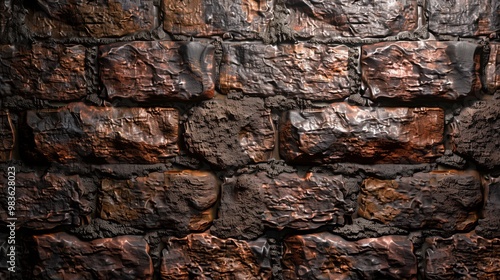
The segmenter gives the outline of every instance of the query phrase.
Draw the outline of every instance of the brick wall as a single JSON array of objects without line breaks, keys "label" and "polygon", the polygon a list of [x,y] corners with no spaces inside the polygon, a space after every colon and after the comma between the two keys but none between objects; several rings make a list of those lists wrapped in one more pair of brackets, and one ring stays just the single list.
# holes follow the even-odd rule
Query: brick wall
[{"label": "brick wall", "polygon": [[[131,0],[91,1],[3,0],[0,4],[0,159],[3,177],[0,201],[1,230],[0,279],[493,279],[500,278],[500,3],[494,0],[311,1],[307,0]],[[16,168],[16,273],[8,271],[9,248],[7,168]]]}]

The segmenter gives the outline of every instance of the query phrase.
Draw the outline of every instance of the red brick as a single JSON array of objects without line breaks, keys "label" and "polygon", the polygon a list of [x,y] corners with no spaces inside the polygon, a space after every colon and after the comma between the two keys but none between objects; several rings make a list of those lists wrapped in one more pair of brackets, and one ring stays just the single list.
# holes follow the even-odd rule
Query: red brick
[{"label": "red brick", "polygon": [[140,41],[116,43],[100,47],[100,76],[107,92],[108,98],[129,98],[136,101],[162,101],[204,99],[212,98],[214,94],[214,46],[195,42],[151,41],[146,42]]},{"label": "red brick", "polygon": [[288,112],[280,127],[280,153],[288,162],[302,164],[340,162],[380,163],[415,163],[432,162],[443,150],[442,141],[444,129],[444,113],[442,109],[434,108],[385,108],[381,107],[373,108],[352,106],[344,103],[335,103],[325,108],[302,111],[294,110]]},{"label": "red brick", "polygon": [[112,238],[97,239],[92,241],[83,241],[66,233],[62,232],[42,235],[35,235],[34,240],[36,244],[37,262],[34,268],[33,274],[36,279],[117,279],[130,280],[141,279],[148,280],[153,278],[153,266],[152,261],[149,255],[149,247],[143,237],[126,235]]},{"label": "red brick", "polygon": [[155,172],[143,177],[139,177],[129,180],[123,180],[103,179],[102,184],[102,190],[99,200],[101,218],[137,228],[167,228],[175,230],[182,234],[191,231],[204,231],[209,227],[215,215],[215,204],[218,198],[219,185],[215,176],[209,172],[183,170],[185,171],[170,171],[162,173]]},{"label": "red brick", "polygon": [[64,163],[79,161],[95,163],[155,163],[165,161],[165,159],[176,155],[178,151],[177,141],[178,133],[178,111],[171,108],[133,108],[97,107],[87,106],[82,103],[72,103],[58,109],[35,110],[27,112],[27,123],[34,136],[34,150],[42,154],[45,159]]},{"label": "red brick", "polygon": [[479,90],[481,86],[478,72],[480,59],[479,50],[479,45],[460,41],[447,42],[431,41],[417,41],[413,42],[385,42],[363,46],[361,62],[362,66],[362,77],[366,90],[365,96],[372,99],[391,98],[406,101],[422,100],[426,101],[435,100],[456,100]]},{"label": "red brick", "polygon": [[240,91],[245,94],[264,97],[278,95],[284,95],[290,98],[297,97],[316,100],[329,100],[342,99],[349,96],[348,65],[348,48],[344,46],[331,46],[305,43],[293,44],[282,44],[275,46],[253,43],[223,43],[224,55],[220,69],[220,88],[223,93],[228,93],[232,91]]},{"label": "red brick", "polygon": [[12,159],[12,153],[15,141],[14,129],[10,115],[8,111],[0,111],[0,162],[4,162],[8,161]]},{"label": "red brick", "polygon": [[478,172],[452,171],[436,171],[429,173],[417,173],[410,177],[402,177],[394,180],[366,179],[363,183],[359,197],[358,215],[367,219],[376,220],[392,226],[408,229],[440,229],[450,232],[458,230],[467,230],[474,226],[478,218],[477,209],[482,202],[481,181]]}]

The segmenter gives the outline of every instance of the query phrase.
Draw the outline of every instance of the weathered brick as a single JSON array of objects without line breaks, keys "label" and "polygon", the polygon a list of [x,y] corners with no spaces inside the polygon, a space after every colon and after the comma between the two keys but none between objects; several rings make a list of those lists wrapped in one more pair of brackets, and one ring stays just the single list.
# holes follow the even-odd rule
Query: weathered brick
[{"label": "weathered brick", "polygon": [[324,2],[322,1],[300,0],[286,0],[285,3],[289,10],[289,15],[285,22],[299,37],[306,38],[314,37],[315,39],[326,40],[337,37],[383,37],[395,35],[401,32],[416,30],[418,23],[417,1],[413,0],[391,1],[393,0],[370,1],[360,1],[338,0]]},{"label": "weathered brick", "polygon": [[133,163],[153,163],[160,162],[175,155],[178,151],[177,141],[178,133],[178,113],[176,109],[166,108],[135,108],[97,107],[87,106],[82,103],[72,103],[58,109],[35,110],[27,112],[27,125],[32,131],[34,139],[34,150],[40,153],[45,159],[64,163],[78,161],[97,163],[116,163],[120,162]]},{"label": "weathered brick", "polygon": [[315,234],[291,236],[285,239],[286,248],[283,259],[283,273],[284,279],[417,279],[417,261],[413,251],[413,244],[405,236],[386,236],[378,238],[369,238],[356,241],[348,241],[330,233],[324,232]]},{"label": "weathered brick", "polygon": [[465,37],[483,35],[488,35],[500,28],[500,3],[496,0],[456,0],[452,1],[446,0],[429,0],[427,4],[427,12],[429,16],[429,29],[432,33],[442,35],[451,35]]},{"label": "weathered brick", "polygon": [[265,226],[276,229],[291,228],[301,230],[310,230],[326,225],[344,225],[345,217],[353,214],[356,208],[356,196],[359,186],[357,180],[350,180],[340,175],[329,175],[317,173],[307,173],[304,178],[296,173],[281,173],[276,176],[270,176],[267,172],[263,171],[253,174],[243,174],[223,184],[222,189],[222,195],[218,218],[214,222],[213,233],[225,237],[241,237],[251,239],[261,235]]},{"label": "weathered brick", "polygon": [[473,171],[435,171],[428,173],[417,173],[410,177],[403,177],[392,180],[383,180],[371,178],[364,180],[359,197],[358,215],[367,219],[376,220],[392,226],[408,229],[419,229],[428,228],[441,229],[446,231],[465,230],[469,229],[476,223],[478,218],[477,209],[482,201],[481,180],[477,172]]},{"label": "weathered brick", "polygon": [[484,280],[497,279],[500,275],[500,239],[486,239],[478,236],[473,232],[468,234],[456,234],[448,238],[436,237],[430,237],[426,239],[425,247],[424,274],[425,279],[435,280],[472,279]]},{"label": "weathered brick", "polygon": [[476,229],[477,234],[483,236],[487,238],[500,238],[500,230],[499,232],[500,224],[500,176],[495,178],[491,178],[485,185],[485,202],[483,208],[482,207],[481,219],[479,219],[478,225]]},{"label": "weathered brick", "polygon": [[19,95],[31,98],[35,97],[40,99],[61,101],[65,101],[79,99],[86,96],[85,61],[85,47],[80,45],[75,45],[47,44],[37,43],[29,46],[25,45],[21,46],[7,45],[0,46],[0,58],[2,62],[0,65],[0,81],[2,85],[0,89],[0,94],[6,96],[12,96]]},{"label": "weathered brick", "polygon": [[[89,220],[91,215],[95,208],[95,193],[97,189],[94,183],[81,178],[77,175],[67,175],[51,173],[40,175],[34,172],[30,173],[26,173],[17,171],[15,174],[15,212],[11,216],[8,207],[8,196],[11,189],[5,184],[0,195],[1,203],[0,214],[1,220],[7,222],[8,217],[17,217],[16,226],[31,229],[35,229],[39,230],[50,229],[63,225],[74,226],[78,226]],[[7,182],[7,171],[1,181]]]},{"label": "weathered brick", "polygon": [[274,146],[274,127],[271,117],[271,111],[265,108],[263,100],[256,98],[244,98],[240,100],[228,99],[206,101],[193,108],[185,123],[185,130],[184,139],[189,151],[206,159],[210,164],[219,169],[244,165],[250,163],[267,161],[271,156]]},{"label": "weathered brick", "polygon": [[139,236],[121,236],[113,238],[98,239],[86,242],[66,233],[65,232],[33,236],[36,244],[36,250],[38,259],[33,272],[35,279],[139,279],[152,279],[153,275],[153,267],[151,259],[149,255],[149,247],[143,237]]},{"label": "weathered brick", "polygon": [[219,191],[219,185],[216,178],[212,173],[204,171],[168,171],[163,173],[157,172],[151,173],[147,176],[126,180],[103,179],[102,184],[102,191],[99,198],[100,208],[100,218],[108,220],[112,220],[123,225],[139,228],[164,228],[173,229],[182,234],[192,231],[205,231],[211,223],[215,215],[215,204],[217,200]]},{"label": "weathered brick", "polygon": [[464,157],[471,160],[483,168],[492,169],[500,167],[500,138],[498,137],[500,129],[500,93],[492,98],[476,102],[462,110],[459,115],[455,117],[450,133],[452,137],[453,148],[455,152]]},{"label": "weathered brick", "polygon": [[12,153],[15,142],[14,129],[10,115],[8,111],[0,111],[0,162],[4,162],[8,161],[12,159]]},{"label": "weathered brick", "polygon": [[220,88],[223,93],[228,93],[232,91],[240,91],[245,94],[264,97],[278,95],[284,95],[290,98],[297,97],[316,100],[326,100],[343,99],[349,95],[348,66],[348,48],[344,46],[331,46],[305,43],[293,44],[282,44],[275,46],[251,43],[223,43],[224,54],[220,69]]},{"label": "weathered brick", "polygon": [[489,60],[485,70],[486,83],[486,87],[490,93],[493,93],[500,89],[500,43],[492,43],[488,46],[490,46],[490,51]]},{"label": "weathered brick", "polygon": [[195,42],[151,41],[146,42],[140,41],[117,43],[101,46],[99,59],[101,79],[107,92],[108,98],[112,99],[116,97],[123,98],[129,98],[136,101],[159,101],[205,99],[213,97],[214,93],[214,46]]},{"label": "weathered brick", "polygon": [[248,0],[222,0],[218,1],[200,0],[187,0],[179,2],[174,0],[163,0],[164,23],[164,29],[169,33],[200,37],[204,37],[229,33],[233,35],[235,39],[253,39],[258,38],[259,33],[265,30],[266,23],[272,16],[271,12],[274,4],[271,0],[260,0],[256,1]]},{"label": "weathered brick", "polygon": [[212,279],[247,279],[252,280],[263,279],[271,279],[271,268],[269,262],[269,245],[265,239],[258,239],[254,241],[244,241],[232,239],[220,239],[207,233],[191,234],[184,238],[167,238],[165,248],[162,252],[161,271],[161,280],[185,279],[210,277]]},{"label": "weathered brick", "polygon": [[392,98],[405,101],[441,99],[446,100],[456,100],[480,89],[480,81],[478,71],[480,62],[479,45],[460,41],[447,42],[433,41],[416,41],[412,42],[385,42],[362,46],[362,77],[366,90],[365,95],[371,99]]},{"label": "weathered brick", "polygon": [[34,0],[32,5],[27,6],[28,13],[25,20],[26,26],[30,32],[39,37],[65,38],[70,37],[92,37],[96,38],[109,37],[118,37],[143,31],[151,31],[155,26],[155,9],[153,4],[154,0],[117,0],[103,1],[105,0],[91,1],[59,0],[60,1],[44,0]]},{"label": "weathered brick", "polygon": [[385,108],[381,107],[373,108],[352,106],[344,103],[335,103],[325,108],[303,111],[293,110],[288,112],[280,127],[280,153],[288,162],[306,164],[332,162],[391,163],[419,163],[432,161],[443,149],[442,142],[444,127],[444,114],[442,109],[434,108]]}]

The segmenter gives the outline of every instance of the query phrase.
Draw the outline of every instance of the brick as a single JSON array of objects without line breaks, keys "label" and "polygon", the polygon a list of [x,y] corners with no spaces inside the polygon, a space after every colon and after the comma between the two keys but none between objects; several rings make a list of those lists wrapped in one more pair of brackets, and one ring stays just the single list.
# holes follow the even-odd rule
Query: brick
[{"label": "brick", "polygon": [[486,239],[478,236],[473,232],[466,234],[456,234],[448,238],[438,237],[431,237],[427,238],[424,245],[426,249],[423,270],[425,279],[475,279],[482,280],[497,279],[500,274],[500,239],[496,238],[492,239]]},{"label": "brick", "polygon": [[27,124],[34,136],[34,145],[33,149],[42,155],[45,160],[65,163],[78,161],[96,163],[155,163],[164,161],[168,158],[176,155],[178,151],[177,141],[178,133],[178,113],[176,109],[168,108],[133,108],[97,107],[87,106],[82,103],[72,103],[58,109],[34,110],[27,112]]},{"label": "brick", "polygon": [[487,90],[491,93],[493,93],[500,90],[500,43],[492,43],[488,46],[490,46],[490,51],[489,60],[487,64],[485,69],[486,85]]},{"label": "brick", "polygon": [[146,42],[140,41],[117,43],[101,46],[99,59],[100,75],[109,99],[118,98],[129,98],[136,101],[166,101],[179,100],[183,101],[213,98],[214,92],[214,46],[195,42],[151,41]]},{"label": "brick", "polygon": [[153,266],[152,261],[149,255],[149,247],[143,237],[127,235],[111,238],[98,239],[91,241],[83,241],[73,236],[63,232],[33,236],[34,238],[38,260],[33,270],[33,274],[36,279],[140,279],[148,280],[153,278]]},{"label": "brick", "polygon": [[313,234],[292,236],[285,239],[286,249],[283,258],[283,273],[284,279],[417,279],[417,261],[413,251],[413,244],[405,236],[390,236],[362,239],[358,241],[348,241],[330,233],[324,232]]},{"label": "brick", "polygon": [[345,218],[353,214],[356,208],[356,196],[359,186],[357,180],[350,180],[340,175],[329,175],[317,173],[308,173],[303,177],[295,173],[283,173],[271,177],[265,170],[254,174],[243,174],[222,185],[222,195],[218,218],[214,223],[213,234],[224,237],[241,237],[251,239],[261,235],[264,227],[276,229],[290,228],[300,230],[311,230],[326,225],[345,225]]},{"label": "brick", "polygon": [[328,100],[343,99],[349,95],[348,66],[348,48],[344,46],[331,46],[305,43],[293,44],[282,44],[275,46],[251,43],[225,43],[223,46],[224,54],[220,69],[220,90],[226,94],[232,91],[239,91],[248,95],[264,97],[278,95],[284,95],[290,98],[296,97],[315,100]]},{"label": "brick", "polygon": [[416,41],[412,42],[385,42],[362,46],[361,62],[363,82],[366,88],[365,96],[372,99],[389,98],[405,101],[426,100],[456,100],[479,90],[481,86],[478,71],[480,62],[479,45],[461,41],[446,42],[432,41]]},{"label": "brick", "polygon": [[450,133],[452,137],[452,146],[454,151],[465,158],[474,162],[481,168],[494,169],[500,167],[500,139],[497,134],[500,130],[500,110],[498,110],[500,103],[500,95],[498,94],[492,98],[474,102],[471,106],[462,109],[459,115],[455,116]]},{"label": "brick", "polygon": [[427,9],[429,25],[429,29],[432,33],[442,35],[450,35],[463,37],[467,37],[483,35],[488,35],[500,28],[500,5],[498,1],[494,0],[457,0],[453,1],[443,0],[428,0]]},{"label": "brick", "polygon": [[12,159],[12,153],[15,141],[15,136],[14,129],[10,115],[9,111],[0,111],[0,162],[4,162],[8,161]]},{"label": "brick", "polygon": [[287,25],[301,38],[313,38],[321,40],[328,40],[338,37],[359,37],[363,38],[372,37],[384,37],[396,35],[401,32],[415,30],[418,25],[418,20],[417,1],[413,0],[391,1],[392,0],[372,1],[359,1],[337,0],[325,2],[321,1],[301,0],[285,0],[286,5],[289,10],[289,15],[286,21]]},{"label": "brick", "polygon": [[183,170],[183,171],[154,172],[144,177],[138,177],[128,180],[102,179],[102,191],[99,198],[101,218],[114,221],[126,226],[131,226],[137,228],[166,228],[173,229],[180,233],[187,233],[191,231],[204,231],[209,227],[215,215],[215,204],[218,198],[219,185],[215,176],[211,172]]},{"label": "brick", "polygon": [[15,96],[19,95],[31,98],[35,97],[44,100],[64,101],[80,99],[86,96],[85,61],[85,47],[81,45],[75,45],[47,44],[37,43],[31,46],[27,45],[20,46],[8,45],[0,45],[0,58],[3,62],[0,65],[0,81],[3,85],[0,91],[1,95],[6,96]]},{"label": "brick", "polygon": [[64,0],[60,1],[44,0],[35,0],[35,4],[27,6],[27,13],[25,21],[26,26],[31,33],[39,37],[65,38],[72,37],[90,37],[95,38],[114,37],[118,37],[143,31],[149,31],[155,28],[155,9],[153,0],[138,0],[84,1]]},{"label": "brick", "polygon": [[267,19],[273,17],[271,13],[274,3],[270,0],[260,0],[256,1],[246,0],[223,0],[219,1],[201,0],[188,0],[180,2],[173,0],[164,0],[162,6],[164,14],[164,29],[168,32],[174,34],[201,37],[205,37],[229,33],[238,39],[254,39],[259,38],[259,33],[265,30]]},{"label": "brick", "polygon": [[500,213],[500,176],[495,178],[491,178],[485,185],[485,194],[484,205],[482,209],[481,217],[476,228],[476,231],[478,235],[488,238],[500,238],[500,231],[498,230],[500,227],[500,215],[497,214]]},{"label": "brick", "polygon": [[253,280],[262,279],[271,279],[271,269],[268,256],[269,245],[265,239],[258,239],[254,241],[246,241],[231,239],[220,239],[207,233],[201,233],[197,234],[191,234],[184,238],[174,238],[172,237],[167,239],[165,248],[162,252],[161,267],[161,280],[201,278],[209,277],[212,279],[249,279]]},{"label": "brick", "polygon": [[364,180],[359,197],[358,215],[367,219],[376,220],[389,225],[407,229],[441,229],[448,232],[459,230],[461,231],[469,229],[474,226],[478,219],[477,210],[482,201],[481,180],[477,172],[473,171],[451,171],[435,171],[428,173],[417,173],[410,177],[401,177],[394,180],[383,180],[372,178]]},{"label": "brick", "polygon": [[217,169],[225,169],[231,167],[241,166],[246,164],[266,161],[271,157],[274,147],[274,127],[271,117],[271,110],[265,108],[263,100],[256,98],[244,98],[240,100],[228,99],[206,101],[192,109],[184,125],[184,140],[190,152],[203,158]]},{"label": "brick", "polygon": [[[21,172],[17,171],[15,175],[15,192],[16,200],[14,216],[9,214],[7,193],[12,189],[7,189],[6,183],[5,188],[0,194],[1,203],[0,214],[0,218],[7,223],[7,218],[13,216],[17,218],[16,223],[17,228],[23,228],[41,230],[50,229],[60,226],[71,226],[76,227],[88,221],[95,208],[95,193],[97,189],[93,182],[84,179],[77,175],[68,175],[53,173],[47,173],[39,176],[36,172],[29,173]],[[7,181],[7,173],[6,171],[3,180]]]},{"label": "brick", "polygon": [[434,108],[387,108],[379,107],[373,108],[352,106],[344,103],[334,103],[327,107],[303,111],[295,110],[289,111],[282,121],[280,129],[280,154],[287,162],[302,164],[340,162],[379,163],[415,163],[432,162],[443,150],[442,142],[444,126],[444,114],[442,109]]}]

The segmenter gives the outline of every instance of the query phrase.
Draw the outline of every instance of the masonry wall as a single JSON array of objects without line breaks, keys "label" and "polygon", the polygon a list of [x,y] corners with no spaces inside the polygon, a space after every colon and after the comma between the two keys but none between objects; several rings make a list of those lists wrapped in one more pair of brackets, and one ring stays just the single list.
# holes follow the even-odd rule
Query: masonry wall
[{"label": "masonry wall", "polygon": [[[500,277],[500,2],[493,0],[310,1],[306,0],[142,0],[80,1],[6,0],[0,1],[0,158],[3,177],[0,201],[1,230],[0,279],[495,279]],[[10,249],[15,232],[15,272],[9,272]],[[15,183],[15,207],[9,209],[9,196]],[[8,227],[15,217],[15,231]]]}]

